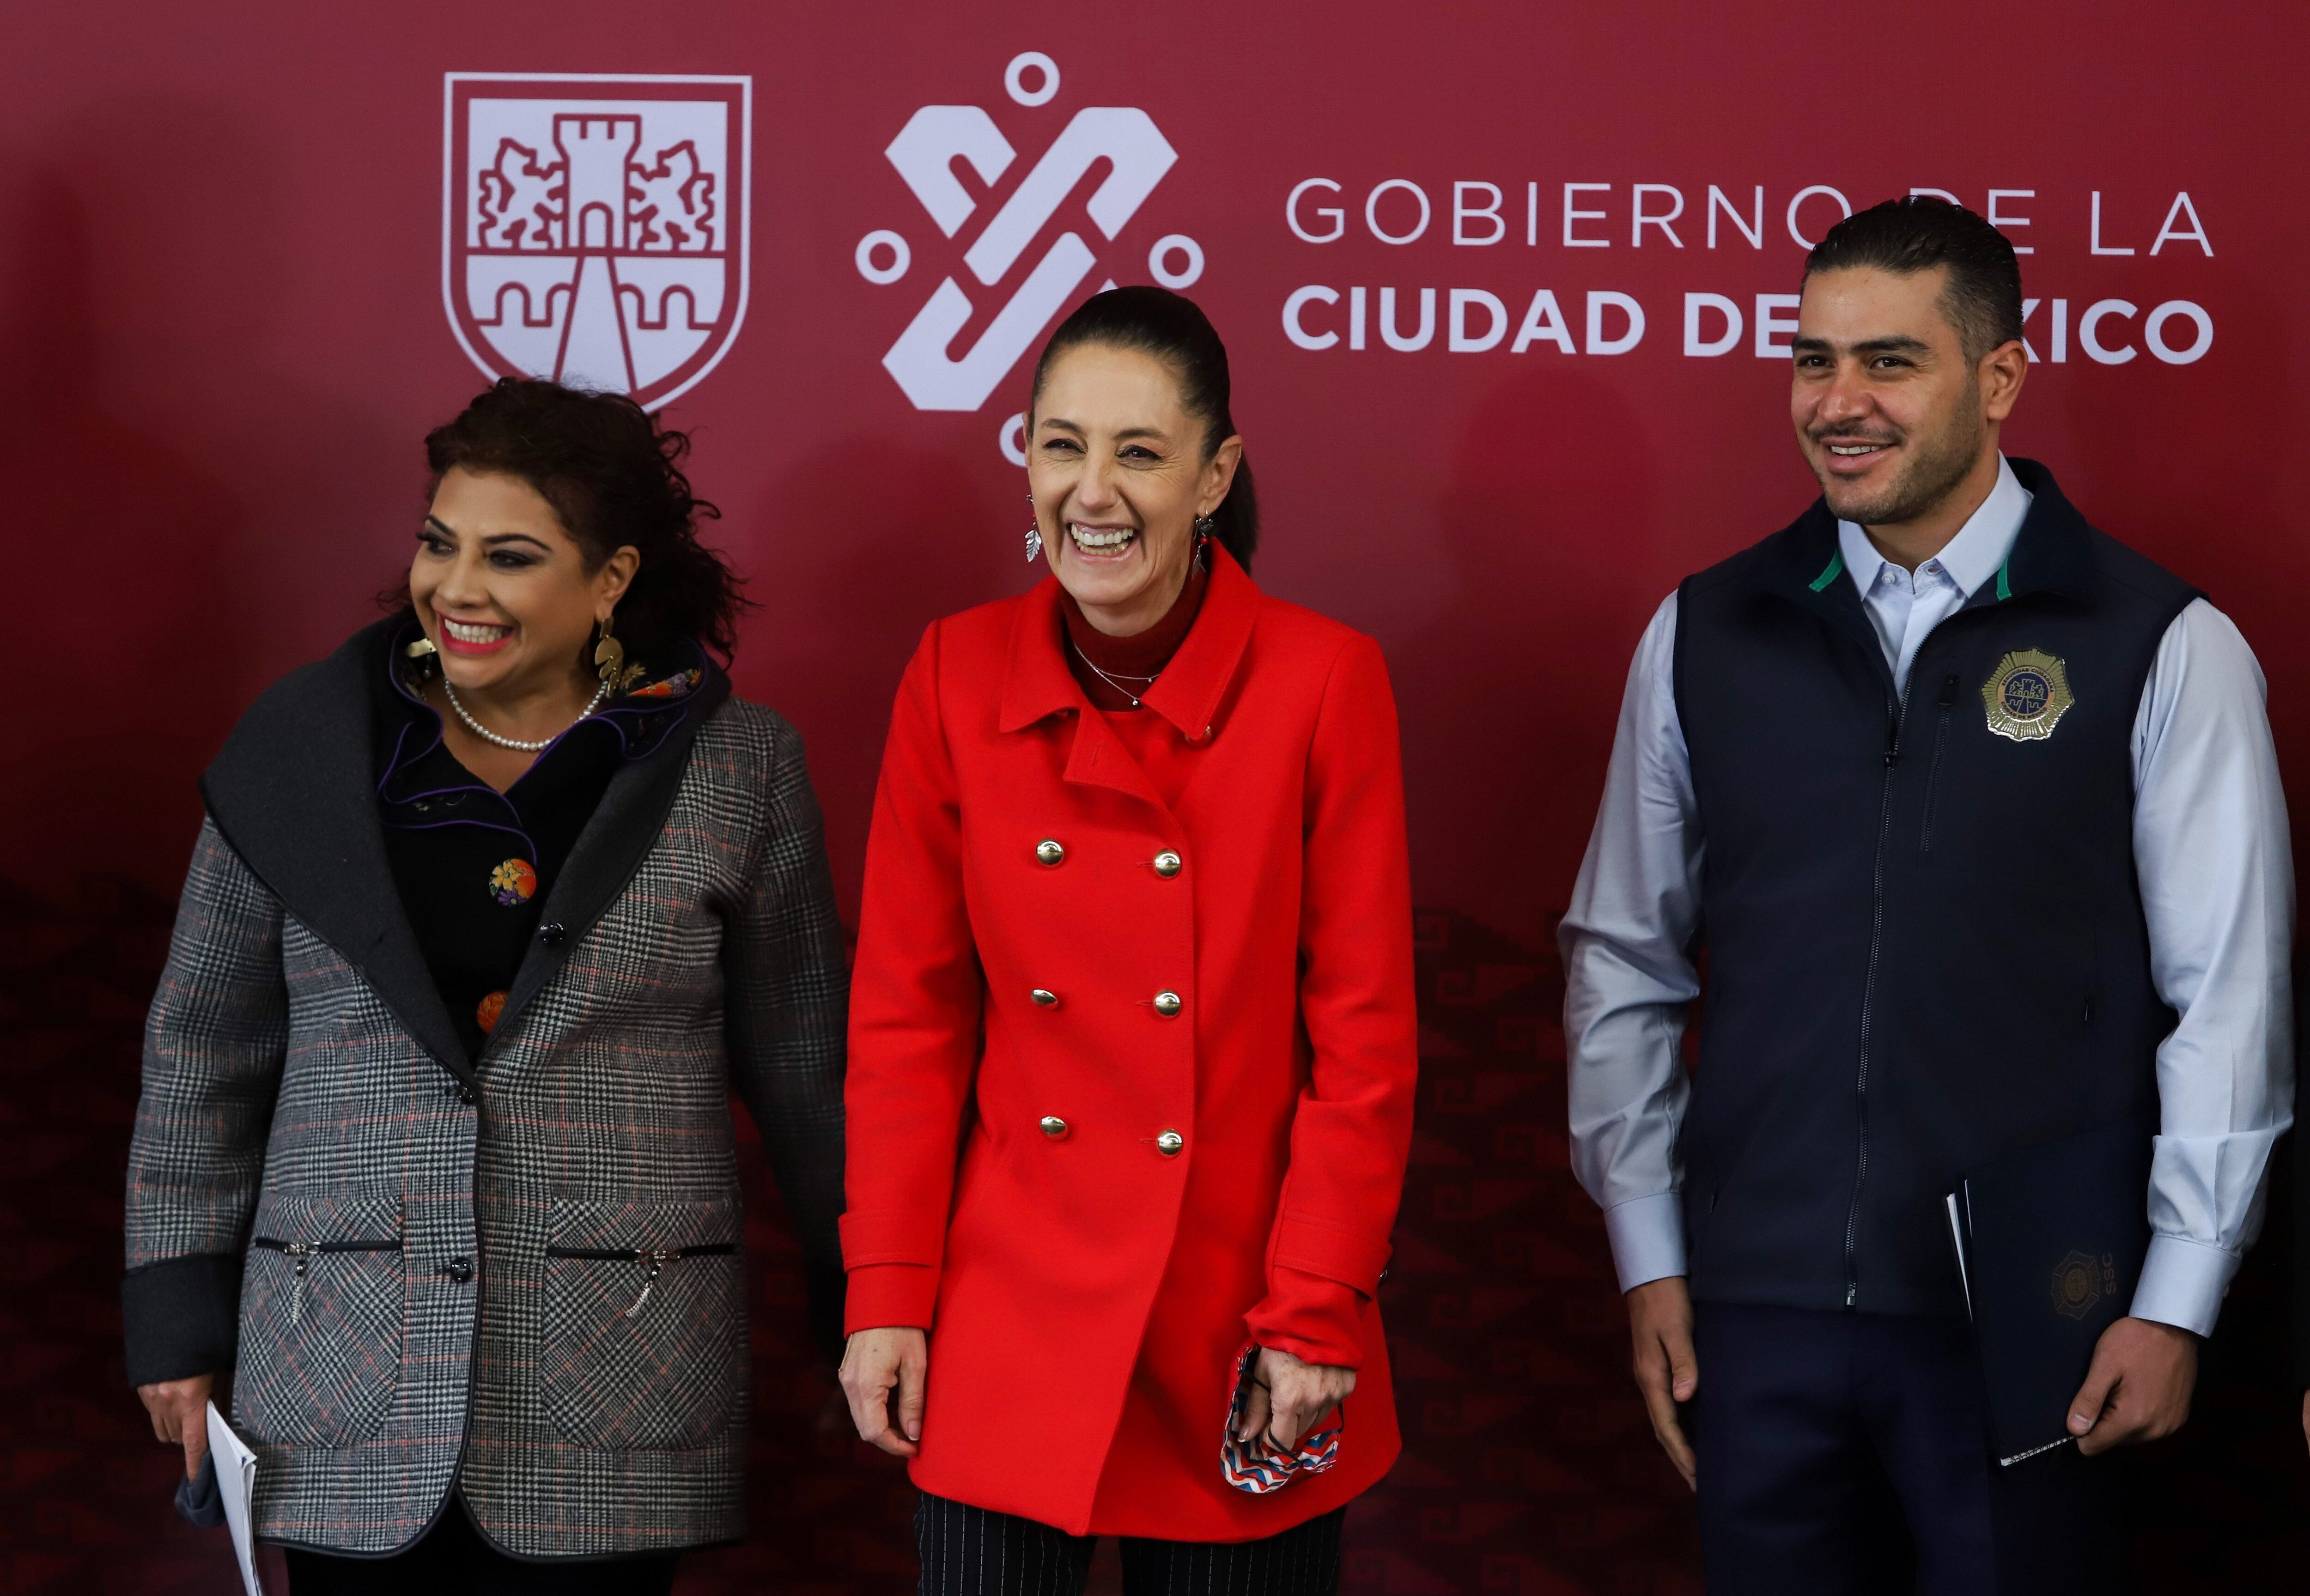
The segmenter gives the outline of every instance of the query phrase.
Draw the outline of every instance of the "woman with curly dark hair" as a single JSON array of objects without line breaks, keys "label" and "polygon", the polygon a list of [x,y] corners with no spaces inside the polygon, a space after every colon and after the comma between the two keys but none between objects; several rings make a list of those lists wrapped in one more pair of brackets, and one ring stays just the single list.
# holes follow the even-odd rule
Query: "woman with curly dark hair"
[{"label": "woman with curly dark hair", "polygon": [[748,1360],[731,1088],[746,1098],[803,1245],[820,1336],[838,1331],[846,959],[799,739],[776,713],[730,696],[737,579],[697,538],[698,500],[679,465],[688,445],[625,398],[508,377],[426,439],[433,490],[395,612],[262,695],[202,780],[206,813],[149,1029],[127,1191],[126,1364],[155,1424],[200,1483],[212,1389],[230,1370],[232,1424],[258,1456],[255,1531],[285,1548],[296,1592],[664,1592],[680,1550],[740,1534]]}]

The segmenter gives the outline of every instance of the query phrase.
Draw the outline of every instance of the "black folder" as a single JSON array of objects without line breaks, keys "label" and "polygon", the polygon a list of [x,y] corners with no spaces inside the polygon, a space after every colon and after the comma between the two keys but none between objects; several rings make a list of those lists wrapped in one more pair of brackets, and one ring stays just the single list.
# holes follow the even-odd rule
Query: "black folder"
[{"label": "black folder", "polygon": [[2128,1312],[2148,1248],[2147,1193],[2152,1156],[2152,1132],[2131,1118],[2021,1150],[1968,1172],[1948,1199],[1949,1216],[1985,1383],[1992,1438],[2000,1462],[2009,1466],[2067,1442],[2069,1405],[2084,1381],[2100,1333]]}]

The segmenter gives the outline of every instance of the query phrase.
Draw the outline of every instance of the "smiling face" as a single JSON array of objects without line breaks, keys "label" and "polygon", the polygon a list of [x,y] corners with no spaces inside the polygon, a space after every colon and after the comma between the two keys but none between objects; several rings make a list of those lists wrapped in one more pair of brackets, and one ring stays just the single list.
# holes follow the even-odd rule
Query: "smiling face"
[{"label": "smiling face", "polygon": [[1159,621],[1183,588],[1195,545],[1194,522],[1224,500],[1243,450],[1239,438],[1229,437],[1207,450],[1209,426],[1185,409],[1178,377],[1167,362],[1142,351],[1090,343],[1065,351],[1047,369],[1030,418],[1029,471],[1035,513],[1055,574],[1095,628],[1112,636],[1133,636]]},{"label": "smiling face", "polygon": [[592,691],[586,655],[594,629],[626,591],[639,560],[631,546],[620,549],[593,570],[549,501],[521,478],[456,467],[444,473],[421,531],[409,579],[412,603],[423,630],[438,649],[445,678],[464,693],[509,699],[578,687]]},{"label": "smiling face", "polygon": [[1872,529],[1924,522],[1944,507],[1984,496],[1995,475],[1998,429],[2014,406],[2026,370],[2026,356],[2018,339],[1969,360],[1943,303],[1949,269],[1938,266],[1910,273],[1862,266],[1814,273],[1805,280],[1795,340],[1791,415],[1802,449],[1835,515]]}]

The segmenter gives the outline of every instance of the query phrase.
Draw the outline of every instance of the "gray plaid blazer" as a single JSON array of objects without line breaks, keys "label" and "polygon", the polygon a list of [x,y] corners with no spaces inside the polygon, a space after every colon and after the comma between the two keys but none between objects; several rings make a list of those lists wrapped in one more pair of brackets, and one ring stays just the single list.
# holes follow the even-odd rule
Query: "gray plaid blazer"
[{"label": "gray plaid blazer", "polygon": [[127,1368],[135,1383],[233,1368],[235,1424],[259,1453],[258,1532],[287,1545],[374,1555],[403,1548],[430,1526],[456,1485],[491,1540],[522,1557],[590,1556],[696,1547],[741,1534],[749,1357],[731,1089],[746,1100],[801,1239],[820,1325],[839,1324],[846,960],[814,799],[795,732],[712,673],[664,745],[618,771],[548,898],[539,932],[482,1055],[466,1058],[396,898],[374,804],[366,671],[384,668],[379,627],[265,694],[203,780],[206,810],[148,1031],[126,1199]]}]

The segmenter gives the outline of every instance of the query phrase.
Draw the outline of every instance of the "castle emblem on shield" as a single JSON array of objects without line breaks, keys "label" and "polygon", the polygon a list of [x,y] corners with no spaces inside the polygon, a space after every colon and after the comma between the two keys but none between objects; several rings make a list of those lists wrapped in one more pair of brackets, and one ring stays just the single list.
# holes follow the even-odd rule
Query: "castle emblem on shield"
[{"label": "castle emblem on shield", "polygon": [[524,373],[586,388],[626,393],[652,410],[695,386],[725,354],[742,321],[747,299],[751,138],[751,78],[449,73],[445,79],[444,297],[451,326],[471,360],[491,377]]}]

